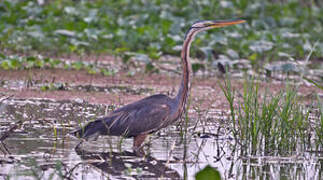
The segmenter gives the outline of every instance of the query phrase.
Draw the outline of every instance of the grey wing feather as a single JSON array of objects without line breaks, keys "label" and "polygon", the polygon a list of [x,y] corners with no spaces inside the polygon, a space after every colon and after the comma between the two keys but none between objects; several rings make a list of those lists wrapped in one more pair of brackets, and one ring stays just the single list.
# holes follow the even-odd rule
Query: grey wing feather
[{"label": "grey wing feather", "polygon": [[136,112],[134,117],[131,123],[129,130],[130,135],[135,134],[133,135],[138,134],[151,133],[156,131],[162,128],[167,126],[169,121],[170,107],[166,104],[156,104],[143,108]]},{"label": "grey wing feather", "polygon": [[109,128],[111,132],[118,132],[110,135],[123,135],[128,137],[155,132],[161,128],[166,126],[167,122],[167,118],[170,111],[170,107],[165,104],[152,104],[148,106],[143,106],[139,108],[129,109],[131,110],[119,112],[120,114],[111,124]]},{"label": "grey wing feather", "polygon": [[120,136],[120,135],[128,137],[136,136],[140,134],[145,134],[154,132],[162,128],[167,126],[171,121],[169,121],[169,116],[171,107],[168,103],[170,98],[164,95],[154,95],[131,104],[125,106],[121,108],[116,110],[107,117],[99,119],[95,121],[89,123],[85,126],[73,132],[73,134],[82,138],[88,138],[98,134],[105,135],[113,135]]}]

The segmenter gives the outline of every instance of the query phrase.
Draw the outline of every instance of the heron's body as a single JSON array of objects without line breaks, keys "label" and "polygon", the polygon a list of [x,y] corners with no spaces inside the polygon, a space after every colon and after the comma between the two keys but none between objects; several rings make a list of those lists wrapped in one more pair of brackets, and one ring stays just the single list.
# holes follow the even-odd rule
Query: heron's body
[{"label": "heron's body", "polygon": [[97,132],[101,135],[108,135],[130,137],[135,137],[141,134],[149,134],[154,132],[172,123],[176,119],[171,119],[170,116],[171,110],[174,105],[173,100],[167,96],[162,94],[150,96],[143,99],[127,105],[115,110],[107,117],[92,122],[85,127],[84,132],[84,137],[89,137]]},{"label": "heron's body", "polygon": [[114,111],[108,116],[104,118],[96,120],[87,124],[86,126],[75,131],[74,134],[82,138],[88,139],[89,138],[98,135],[109,135],[129,137],[134,137],[134,150],[141,153],[141,145],[147,135],[155,132],[162,128],[166,127],[180,118],[185,108],[186,100],[188,96],[190,85],[190,71],[191,67],[189,59],[189,51],[191,43],[193,40],[195,35],[199,32],[209,29],[243,23],[243,20],[237,20],[233,21],[200,21],[193,24],[187,32],[185,37],[181,54],[183,71],[181,83],[179,90],[176,97],[172,98],[162,94],[150,96],[122,107]]}]

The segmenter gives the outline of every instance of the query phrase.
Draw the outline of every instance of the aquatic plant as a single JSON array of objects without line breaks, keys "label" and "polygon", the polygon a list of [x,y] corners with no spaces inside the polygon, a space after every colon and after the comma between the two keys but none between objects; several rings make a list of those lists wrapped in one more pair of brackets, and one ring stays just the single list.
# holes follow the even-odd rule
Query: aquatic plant
[{"label": "aquatic plant", "polygon": [[[101,67],[95,63],[79,61],[68,62],[61,59],[56,58],[44,57],[40,55],[36,56],[32,56],[10,55],[5,55],[0,53],[0,69],[9,70],[33,69],[37,69],[62,68],[69,70],[84,70],[89,74],[94,74],[101,73],[102,75],[109,76],[113,75],[115,73],[113,69],[109,69],[107,68]],[[56,87],[43,87],[43,89],[41,90],[56,89]]]},{"label": "aquatic plant", "polygon": [[[285,59],[277,52],[282,52],[293,57],[303,57],[309,49],[310,42],[318,41],[318,51],[314,52],[314,57],[323,57],[323,41],[320,30],[323,26],[322,21],[322,4],[317,1],[313,1],[306,3],[300,0],[290,0],[277,2],[256,0],[252,1],[245,0],[233,1],[214,1],[208,0],[197,2],[187,0],[177,1],[161,1],[157,0],[145,1],[139,0],[131,1],[127,0],[121,1],[105,1],[101,0],[89,1],[53,0],[42,4],[41,1],[34,1],[30,0],[22,1],[2,0],[0,4],[1,23],[0,30],[0,48],[14,52],[26,53],[35,52],[50,54],[74,53],[82,55],[89,52],[114,54],[121,56],[129,52],[134,52],[147,55],[150,60],[157,59],[162,55],[169,54],[177,55],[188,23],[201,19],[224,19],[233,15],[246,17],[249,24],[243,27],[237,27],[214,33],[206,33],[198,38],[194,45],[201,48],[193,48],[192,56],[202,56],[209,60],[216,58],[212,55],[214,51],[219,55],[223,55],[233,60],[240,58],[248,59],[254,64],[258,64],[262,60]],[[236,37],[243,35],[242,40]],[[215,39],[214,41],[208,42],[209,39]]]},{"label": "aquatic plant", "polygon": [[323,148],[323,108],[322,99],[319,97],[317,97],[318,103],[318,114],[320,118],[319,119],[315,124],[314,126],[316,138],[315,140],[316,142],[316,148],[315,146],[316,151],[319,151],[320,148]]},{"label": "aquatic plant", "polygon": [[[50,179],[48,180],[57,179],[64,179],[67,173],[63,163],[61,161],[57,161],[56,160],[54,164],[45,165],[41,165],[35,158],[27,158],[21,162],[16,165],[15,164],[15,168],[6,178],[10,179],[13,178],[19,178],[17,179],[24,178],[30,178],[39,180],[44,179]],[[49,169],[46,166],[52,167],[52,170],[48,173],[46,173],[46,169]]]},{"label": "aquatic plant", "polygon": [[310,119],[311,109],[301,104],[300,99],[297,94],[297,90],[287,85],[286,88],[277,94],[268,94],[268,92],[263,96],[260,95],[259,90],[260,83],[253,80],[246,80],[244,84],[243,91],[240,99],[236,102],[238,92],[232,89],[230,80],[228,78],[225,82],[224,86],[221,87],[230,106],[232,125],[232,131],[236,139],[241,146],[241,155],[289,155],[298,152],[304,152],[310,150],[315,147],[317,152],[323,148],[322,141],[316,140],[314,139],[321,137],[321,127],[320,123],[315,123],[314,127],[315,131],[313,131],[311,124],[318,121],[321,116],[317,116],[313,119]]},{"label": "aquatic plant", "polygon": [[197,172],[195,176],[196,180],[221,180],[221,175],[217,169],[209,165],[207,166],[198,172]]}]

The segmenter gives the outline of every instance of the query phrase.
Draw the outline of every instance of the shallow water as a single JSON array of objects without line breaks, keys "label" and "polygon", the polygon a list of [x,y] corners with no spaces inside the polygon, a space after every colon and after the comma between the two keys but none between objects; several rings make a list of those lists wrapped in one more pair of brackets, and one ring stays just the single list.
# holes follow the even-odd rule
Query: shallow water
[{"label": "shallow water", "polygon": [[1,81],[0,87],[3,87],[10,90],[19,90],[24,88],[27,87],[31,90],[62,90],[69,91],[90,92],[97,92],[118,93],[125,93],[135,95],[147,94],[151,93],[152,89],[141,86],[131,86],[124,84],[106,86],[102,87],[102,85],[97,85],[93,84],[89,85],[79,85],[64,83],[51,83],[45,82],[47,83],[39,82],[33,82],[32,86],[27,83],[29,83],[28,81],[16,80],[3,80],[5,81]]},{"label": "shallow water", "polygon": [[211,110],[204,114],[198,115],[194,118],[190,118],[186,135],[181,136],[181,129],[176,124],[150,136],[146,142],[145,151],[148,155],[144,158],[136,157],[132,152],[132,139],[125,139],[117,137],[102,136],[96,141],[80,143],[80,140],[67,134],[80,124],[104,116],[112,110],[115,106],[95,105],[82,101],[57,101],[46,99],[12,99],[3,101],[0,105],[0,137],[16,124],[17,126],[0,145],[0,179],[5,179],[9,177],[15,179],[33,179],[37,177],[41,179],[57,178],[78,179],[104,179],[108,177],[114,179],[142,179],[149,178],[182,179],[186,178],[193,179],[195,173],[209,164],[218,169],[224,179],[321,179],[323,175],[323,161],[322,152],[298,152],[288,157],[266,156],[254,156],[246,157],[240,156],[239,149],[228,127],[226,116],[227,112],[220,110]]}]

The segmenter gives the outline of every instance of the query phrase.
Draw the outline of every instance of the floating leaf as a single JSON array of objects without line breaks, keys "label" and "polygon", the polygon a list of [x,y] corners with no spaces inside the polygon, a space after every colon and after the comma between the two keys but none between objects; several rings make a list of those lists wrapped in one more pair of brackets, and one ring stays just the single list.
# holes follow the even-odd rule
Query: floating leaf
[{"label": "floating leaf", "polygon": [[298,33],[284,32],[283,34],[282,32],[282,37],[287,38],[299,38],[300,36],[300,34]]},{"label": "floating leaf", "polygon": [[110,76],[114,74],[112,71],[108,70],[104,69],[106,68],[101,68],[100,72],[105,76]]},{"label": "floating leaf", "polygon": [[145,68],[145,72],[152,72],[156,69],[155,68],[152,63],[147,63],[149,64],[146,64]]},{"label": "floating leaf", "polygon": [[297,19],[293,17],[281,17],[280,19],[280,23],[284,26],[290,26],[294,25],[297,21]]},{"label": "floating leaf", "polygon": [[149,57],[150,56],[145,55],[147,54],[136,53],[130,52],[126,52],[128,53],[124,53],[127,54],[129,56],[133,57],[133,59],[137,61],[144,62],[145,64],[149,64],[151,61]]},{"label": "floating leaf", "polygon": [[47,91],[51,88],[47,85],[43,85],[45,86],[41,86],[40,89],[42,91]]},{"label": "floating leaf", "polygon": [[224,8],[233,8],[234,7],[232,2],[228,1],[220,1],[220,6]]},{"label": "floating leaf", "polygon": [[68,6],[64,8],[64,10],[67,14],[74,15],[78,15],[79,13],[75,7]]},{"label": "floating leaf", "polygon": [[17,59],[11,59],[10,61],[10,65],[11,69],[17,69],[21,67],[21,64],[19,60]]},{"label": "floating leaf", "polygon": [[226,54],[230,56],[232,60],[233,59],[239,59],[239,54],[235,51],[232,49],[228,49],[226,52]]},{"label": "floating leaf", "polygon": [[271,42],[263,40],[259,40],[261,41],[257,41],[253,43],[253,44],[249,46],[249,49],[255,52],[261,53],[267,51],[271,50],[272,49],[274,44]]},{"label": "floating leaf", "polygon": [[306,44],[305,42],[303,46],[304,50],[311,51],[312,47],[311,43],[308,41],[306,41]]},{"label": "floating leaf", "polygon": [[10,69],[9,62],[10,61],[6,60],[1,62],[1,67],[6,70]]},{"label": "floating leaf", "polygon": [[214,168],[209,165],[208,164],[205,168],[200,171],[196,173],[195,178],[197,180],[221,180],[221,176],[219,172],[216,168]]},{"label": "floating leaf", "polygon": [[98,10],[96,9],[91,9],[89,12],[88,16],[84,18],[84,21],[88,23],[89,23],[97,21],[98,17],[97,19],[97,14]]},{"label": "floating leaf", "polygon": [[58,59],[53,59],[55,60],[51,59],[50,62],[49,62],[51,67],[57,67],[60,63],[61,65],[62,61]]},{"label": "floating leaf", "polygon": [[6,57],[4,54],[0,53],[0,57],[1,59],[5,59]]},{"label": "floating leaf", "polygon": [[205,59],[208,59],[206,60],[211,61],[213,58],[213,53],[214,49],[213,48],[208,46],[209,47],[203,47],[199,48],[204,55]]},{"label": "floating leaf", "polygon": [[282,52],[278,52],[278,56],[283,57],[285,57],[289,59],[290,60],[294,60],[292,61],[296,60],[290,55],[286,53]]},{"label": "floating leaf", "polygon": [[59,29],[53,32],[56,34],[63,35],[67,36],[72,37],[76,36],[76,33],[73,31],[68,30],[64,29]]},{"label": "floating leaf", "polygon": [[268,71],[279,71],[287,73],[290,72],[299,72],[303,70],[298,66],[297,65],[296,63],[290,62],[284,62],[286,63],[282,63],[266,65],[265,68]]},{"label": "floating leaf", "polygon": [[251,54],[248,58],[250,60],[254,62],[255,61],[256,61],[258,56],[257,53],[255,53]]},{"label": "floating leaf", "polygon": [[77,62],[73,62],[72,65],[73,69],[79,70],[84,67],[84,66],[83,62],[79,61]]},{"label": "floating leaf", "polygon": [[90,46],[90,43],[84,41],[80,41],[73,38],[72,38],[70,42],[71,44],[77,47],[80,46]]},{"label": "floating leaf", "polygon": [[44,66],[44,61],[43,61],[39,59],[38,58],[35,62],[35,66],[39,68],[43,68]]},{"label": "floating leaf", "polygon": [[89,74],[96,74],[97,72],[95,68],[88,68],[87,71]]},{"label": "floating leaf", "polygon": [[192,69],[194,73],[195,73],[200,70],[205,70],[205,68],[203,64],[199,63],[193,63],[192,65]]},{"label": "floating leaf", "polygon": [[209,44],[215,45],[217,43],[224,45],[227,45],[228,43],[228,38],[221,33],[212,33],[211,35],[211,39],[210,37],[211,43]]},{"label": "floating leaf", "polygon": [[88,28],[84,30],[85,33],[88,38],[92,39],[97,40],[99,35],[100,35],[101,31],[98,30],[93,28],[88,29]]},{"label": "floating leaf", "polygon": [[43,39],[45,36],[43,32],[41,31],[30,31],[32,32],[28,32],[28,35],[36,39]]}]

